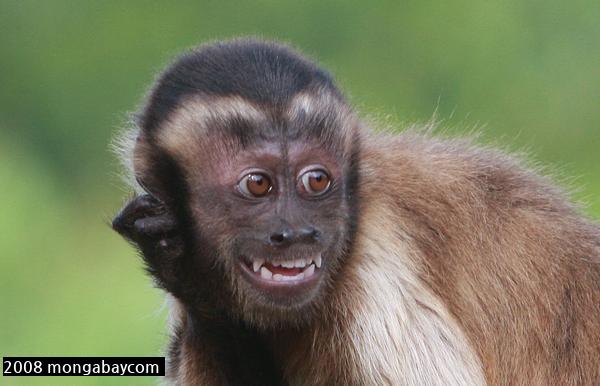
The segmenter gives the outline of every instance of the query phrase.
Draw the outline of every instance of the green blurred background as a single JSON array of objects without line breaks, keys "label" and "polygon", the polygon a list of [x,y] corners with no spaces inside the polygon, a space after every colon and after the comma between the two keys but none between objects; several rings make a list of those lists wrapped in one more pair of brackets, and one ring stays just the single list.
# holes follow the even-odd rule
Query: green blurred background
[{"label": "green blurred background", "polygon": [[[600,218],[600,1],[559,0],[453,1],[444,2],[404,1],[195,1],[164,2],[136,1],[49,1],[1,0],[0,9],[0,355],[137,356],[159,355],[166,339],[163,295],[152,287],[132,249],[106,226],[110,218],[120,207],[127,192],[119,177],[119,166],[109,150],[108,142],[139,102],[157,72],[179,51],[206,40],[251,34],[288,41],[330,68],[362,114],[379,116],[397,125],[428,120],[435,114],[451,134],[481,130],[482,141],[515,150],[527,150],[531,158],[548,166],[578,191],[574,197],[587,203],[587,213]],[[57,385],[136,385],[156,383],[153,378],[0,378],[0,384]]]}]

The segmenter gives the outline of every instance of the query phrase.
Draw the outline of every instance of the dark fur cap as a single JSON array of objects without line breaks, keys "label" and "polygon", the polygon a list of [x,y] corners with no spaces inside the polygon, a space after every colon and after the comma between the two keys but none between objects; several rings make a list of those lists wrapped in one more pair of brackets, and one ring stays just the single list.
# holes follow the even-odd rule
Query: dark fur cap
[{"label": "dark fur cap", "polygon": [[221,42],[201,46],[182,55],[162,73],[151,92],[144,108],[138,118],[138,124],[143,130],[150,132],[159,127],[164,119],[178,104],[185,97],[191,95],[222,96],[237,95],[260,105],[279,106],[287,104],[292,96],[300,92],[315,87],[326,88],[341,99],[342,97],[329,74],[304,58],[290,48],[280,44],[253,39],[239,39],[231,41]]}]

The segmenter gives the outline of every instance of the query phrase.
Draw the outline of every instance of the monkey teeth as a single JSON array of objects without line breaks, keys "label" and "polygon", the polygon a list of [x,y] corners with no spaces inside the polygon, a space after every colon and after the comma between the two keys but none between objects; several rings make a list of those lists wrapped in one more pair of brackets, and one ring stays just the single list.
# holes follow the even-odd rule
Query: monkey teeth
[{"label": "monkey teeth", "polygon": [[[319,254],[313,258],[301,258],[266,262],[265,259],[259,258],[252,260],[252,268],[255,273],[259,273],[262,279],[278,281],[297,281],[306,279],[314,275],[316,269],[320,268],[322,265],[322,259],[321,254]],[[295,274],[290,274],[293,272],[299,272]],[[284,271],[290,271],[289,274]]]},{"label": "monkey teeth", "polygon": [[318,254],[315,259],[314,261],[316,266],[316,268],[321,268],[322,263],[322,259],[321,254]]},{"label": "monkey teeth", "polygon": [[265,279],[272,279],[273,275],[272,272],[265,267],[261,267],[260,272],[261,277]]},{"label": "monkey teeth", "polygon": [[285,275],[277,273],[273,274],[269,269],[264,266],[260,268],[260,274],[261,278],[269,280],[280,281],[297,281],[305,279],[310,277],[314,275],[315,271],[315,264],[311,264],[301,272],[295,275]]}]

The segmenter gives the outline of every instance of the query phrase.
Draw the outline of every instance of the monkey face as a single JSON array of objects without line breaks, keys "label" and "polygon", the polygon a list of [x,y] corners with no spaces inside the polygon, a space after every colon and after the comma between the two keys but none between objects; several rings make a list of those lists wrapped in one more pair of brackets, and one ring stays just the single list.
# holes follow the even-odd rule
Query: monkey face
[{"label": "monkey face", "polygon": [[[306,310],[314,308],[314,302],[325,292],[327,284],[340,262],[345,235],[348,206],[344,194],[343,163],[324,148],[304,141],[282,142],[263,141],[235,154],[228,154],[229,162],[215,163],[190,179],[191,213],[195,228],[202,238],[215,241],[214,265],[218,266],[225,277],[222,284],[232,286],[222,290],[232,294],[244,317],[273,320],[274,315],[297,322],[306,318]],[[201,242],[203,248],[209,243]],[[199,249],[197,256],[203,258]]]},{"label": "monkey face", "polygon": [[346,210],[342,193],[343,178],[339,161],[329,155],[324,149],[307,147],[305,143],[291,143],[285,148],[275,143],[266,143],[243,155],[231,165],[231,174],[221,173],[222,197],[229,196],[223,209],[228,213],[228,228],[234,238],[221,242],[229,244],[229,258],[226,262],[238,292],[245,302],[254,302],[258,306],[290,310],[299,308],[311,302],[322,289],[330,268],[339,254],[339,245],[344,227],[342,212]]},{"label": "monkey face", "polygon": [[[311,132],[307,127],[307,114],[281,113],[277,120],[238,100],[229,100],[187,103],[187,107],[172,115],[167,124],[151,137],[141,135],[136,146],[136,170],[144,186],[173,209],[179,219],[189,253],[182,258],[190,260],[179,271],[185,292],[196,298],[208,297],[212,304],[259,324],[302,323],[312,316],[341,266],[353,218],[350,199],[353,180],[351,144],[342,124],[348,122],[342,118],[329,118],[327,141],[323,140],[323,131]],[[214,120],[214,110],[221,112],[219,118]],[[198,114],[203,108],[210,113]],[[316,130],[312,123],[309,128]]]},{"label": "monkey face", "polygon": [[[148,192],[163,202],[177,220],[184,252],[178,259],[159,260],[153,255],[151,269],[160,284],[193,309],[201,309],[207,313],[226,312],[263,326],[300,323],[311,319],[331,287],[349,249],[357,218],[358,120],[327,73],[286,48],[257,42],[217,46],[184,55],[163,73],[153,88],[137,122],[139,129],[133,153],[133,169],[138,180]],[[169,274],[159,275],[166,266]]]}]

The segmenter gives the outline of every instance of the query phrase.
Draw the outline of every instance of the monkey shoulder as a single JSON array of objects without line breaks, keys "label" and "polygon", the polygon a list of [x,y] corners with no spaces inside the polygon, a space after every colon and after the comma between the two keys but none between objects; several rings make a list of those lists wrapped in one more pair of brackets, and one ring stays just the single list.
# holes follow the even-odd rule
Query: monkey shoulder
[{"label": "monkey shoulder", "polygon": [[466,208],[468,204],[479,213],[482,209],[493,211],[528,210],[534,212],[559,212],[565,215],[573,215],[576,211],[576,207],[569,198],[568,192],[544,173],[542,169],[520,156],[489,147],[476,145],[472,139],[466,138],[451,139],[436,137],[426,134],[410,132],[395,135],[387,134],[377,136],[366,143],[363,159],[363,169],[364,183],[369,186],[370,191],[384,191],[393,196],[397,202],[408,204],[410,200],[425,202],[440,205],[448,205],[452,208]]}]

